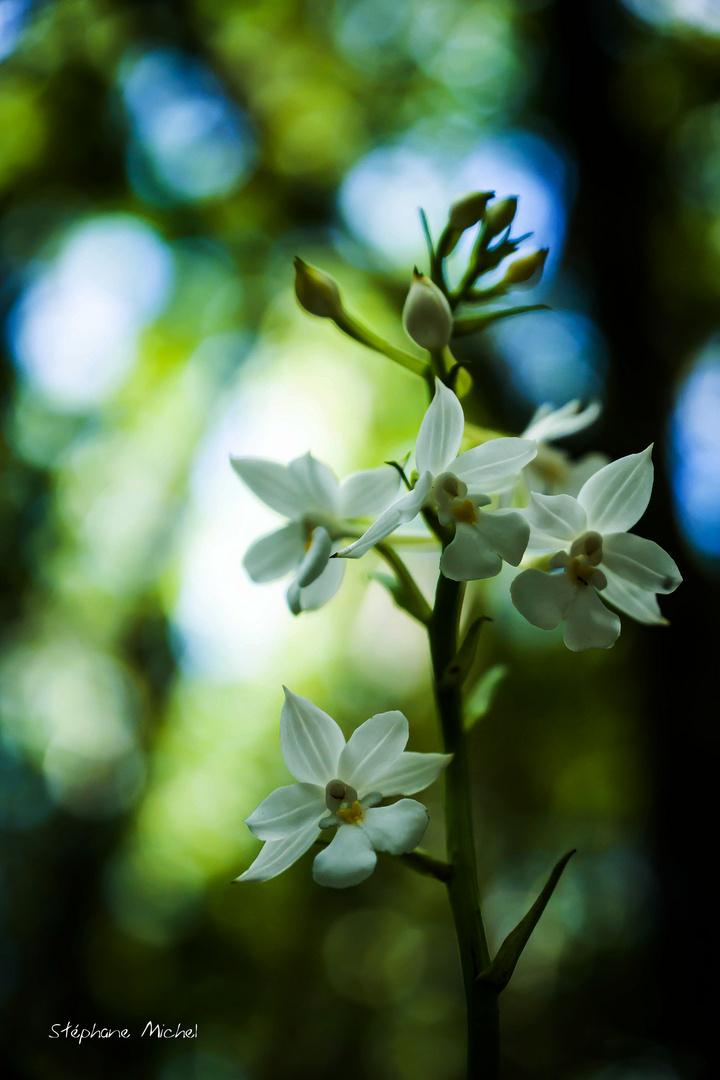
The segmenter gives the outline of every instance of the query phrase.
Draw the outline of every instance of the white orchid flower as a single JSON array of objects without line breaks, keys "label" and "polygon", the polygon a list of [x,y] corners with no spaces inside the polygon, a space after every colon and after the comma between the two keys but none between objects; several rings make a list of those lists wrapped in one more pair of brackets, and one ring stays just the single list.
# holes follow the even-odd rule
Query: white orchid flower
[{"label": "white orchid flower", "polygon": [[255,836],[266,842],[259,855],[237,881],[263,881],[275,877],[295,862],[320,836],[320,829],[335,828],[332,842],[315,857],[312,874],[318,884],[342,888],[360,883],[371,874],[376,864],[376,850],[399,854],[413,850],[421,840],[428,823],[427,809],[415,800],[404,798],[384,808],[378,805],[384,797],[418,792],[436,780],[453,755],[407,752],[408,722],[402,713],[393,711],[375,715],[358,727],[347,743],[337,723],[307,699],[286,691],[281,717],[281,745],[284,761],[297,783],[275,789],[244,822]]},{"label": "white orchid flower", "polygon": [[288,519],[288,524],[254,542],[245,554],[243,565],[251,579],[258,583],[271,582],[294,573],[286,594],[289,607],[294,614],[320,608],[338,592],[344,575],[344,563],[329,557],[341,546],[340,539],[348,534],[348,523],[374,516],[381,511],[397,496],[400,480],[394,468],[385,466],[352,474],[340,483],[330,468],[307,453],[286,465],[258,458],[231,457],[231,463],[238,476],[262,502]]},{"label": "white orchid flower", "polygon": [[484,510],[491,502],[491,497],[513,487],[522,468],[536,456],[535,442],[520,438],[498,438],[458,455],[464,429],[464,416],[461,404],[452,391],[437,380],[435,394],[422,422],[415,449],[415,464],[420,475],[414,488],[390,505],[360,539],[338,552],[339,557],[358,558],[400,526],[416,517],[424,506],[435,508],[442,525],[455,524],[455,537],[443,553],[440,566],[445,577],[460,581],[492,577],[499,573],[503,560],[517,566],[525,551],[529,530],[521,514],[509,509]]},{"label": "white orchid flower", "polygon": [[524,511],[531,528],[528,552],[552,554],[551,565],[556,572],[529,569],[519,574],[510,586],[513,605],[532,624],[548,631],[564,622],[564,642],[572,651],[612,647],[620,632],[620,618],[606,607],[603,600],[644,624],[665,624],[655,594],[672,592],[683,580],[675,563],[661,547],[652,541],[627,532],[640,518],[648,505],[653,483],[652,446],[642,453],[626,456],[602,468],[586,481],[576,499],[569,495],[533,495],[529,506]]},{"label": "white orchid flower", "polygon": [[610,461],[603,453],[592,452],[573,462],[567,452],[549,444],[585,429],[595,422],[601,411],[601,405],[596,401],[582,409],[580,400],[574,399],[556,410],[548,402],[538,408],[521,437],[535,440],[538,447],[537,457],[524,469],[524,477],[529,491],[550,494],[566,493],[576,497],[587,479]]}]

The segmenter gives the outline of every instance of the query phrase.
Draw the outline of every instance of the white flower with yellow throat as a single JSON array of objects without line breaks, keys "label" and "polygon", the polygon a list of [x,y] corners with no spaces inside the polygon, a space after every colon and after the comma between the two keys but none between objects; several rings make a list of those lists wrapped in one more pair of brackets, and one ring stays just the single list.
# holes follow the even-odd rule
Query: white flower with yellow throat
[{"label": "white flower with yellow throat", "polygon": [[377,861],[376,850],[398,855],[411,851],[419,844],[428,824],[427,809],[414,799],[403,798],[388,806],[377,805],[385,798],[419,792],[435,780],[450,761],[452,754],[405,752],[409,734],[407,719],[398,710],[375,715],[358,727],[347,742],[338,724],[309,700],[286,690],[281,719],[281,747],[285,764],[298,783],[275,789],[246,820],[247,827],[266,844],[254,862],[237,880],[243,882],[268,880],[286,870],[320,838],[322,829],[336,829],[331,842],[314,858],[313,877],[319,884],[340,888],[360,883],[372,873]]}]

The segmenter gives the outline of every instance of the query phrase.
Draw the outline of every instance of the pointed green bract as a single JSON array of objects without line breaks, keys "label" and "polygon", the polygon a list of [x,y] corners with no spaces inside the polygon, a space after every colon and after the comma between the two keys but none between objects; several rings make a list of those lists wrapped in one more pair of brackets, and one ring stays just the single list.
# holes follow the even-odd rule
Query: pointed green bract
[{"label": "pointed green bract", "polygon": [[508,984],[523,950],[536,926],[552,895],[569,860],[575,854],[576,848],[569,852],[556,864],[545,886],[528,912],[516,927],[504,940],[496,956],[489,966],[482,971],[478,977],[478,983],[483,984],[500,993]]}]

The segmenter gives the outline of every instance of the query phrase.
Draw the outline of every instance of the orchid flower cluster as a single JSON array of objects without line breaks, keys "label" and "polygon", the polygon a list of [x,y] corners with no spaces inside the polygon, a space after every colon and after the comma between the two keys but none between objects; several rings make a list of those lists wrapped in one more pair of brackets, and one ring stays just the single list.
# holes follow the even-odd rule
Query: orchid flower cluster
[{"label": "orchid flower cluster", "polygon": [[[440,526],[454,530],[440,556],[439,571],[453,581],[473,581],[497,576],[505,562],[515,568],[539,555],[550,557],[546,568],[522,569],[509,588],[514,606],[533,625],[548,631],[565,622],[564,642],[572,651],[612,647],[620,633],[620,619],[605,603],[643,623],[665,624],[656,595],[672,592],[682,580],[673,559],[654,542],[629,533],[647,508],[653,484],[652,448],[603,465],[602,455],[590,455],[574,465],[547,443],[591,424],[600,411],[595,403],[581,412],[576,400],[554,411],[543,405],[522,436],[493,438],[458,455],[465,428],[464,413],[457,395],[437,378],[434,396],[420,426],[414,453],[416,480],[403,495],[398,494],[399,476],[390,465],[350,475],[341,486],[330,468],[308,454],[285,466],[257,459],[231,459],[237,474],[264,503],[289,518],[289,524],[252,544],[243,565],[254,582],[270,581],[294,572],[286,596],[292,613],[315,609],[333,597],[342,583],[344,558],[358,559],[424,511],[434,514]],[[379,511],[377,519],[350,544],[342,547],[341,537],[351,535],[361,519]],[[500,506],[503,495],[515,500],[523,487],[531,494],[525,507]],[[539,490],[551,485],[553,495]]]},{"label": "orchid flower cluster", "polygon": [[[471,665],[482,619],[470,626],[462,643],[457,638],[466,583],[494,578],[507,566],[515,573],[509,587],[513,606],[531,625],[548,632],[562,625],[564,644],[572,651],[612,648],[621,630],[619,613],[645,624],[665,624],[656,597],[675,590],[682,580],[673,559],[654,542],[630,532],[646,510],[653,486],[652,446],[613,461],[596,452],[575,461],[554,443],[591,426],[601,413],[599,403],[543,404],[517,437],[468,425],[459,395],[478,373],[454,360],[450,340],[477,332],[496,320],[541,306],[488,309],[487,304],[518,286],[532,284],[541,276],[547,251],[514,257],[524,238],[510,237],[518,200],[480,191],[456,199],[436,245],[423,218],[430,257],[430,275],[414,272],[401,320],[410,339],[429,355],[425,360],[384,340],[347,311],[335,280],[297,259],[296,296],[307,313],[332,321],[345,334],[425,380],[431,401],[419,425],[412,464],[393,462],[338,480],[331,468],[308,453],[286,464],[249,457],[231,459],[239,479],[286,523],[254,542],[243,558],[246,571],[257,584],[290,577],[286,598],[293,615],[314,611],[331,600],[341,586],[347,560],[359,560],[375,550],[391,567],[390,591],[396,603],[427,628],[444,753],[407,752],[408,722],[399,711],[385,712],[362,723],[347,742],[336,722],[312,703],[287,691],[280,721],[283,758],[296,783],[274,790],[245,821],[265,847],[239,881],[261,881],[276,876],[317,845],[312,874],[318,884],[341,888],[357,884],[372,874],[379,851],[401,856],[448,885],[465,979],[469,1021],[469,1060],[485,1060],[484,1077],[497,1075],[478,1030],[495,1044],[496,1002],[528,937],[517,928],[491,960],[479,912],[462,711],[462,687]],[[432,608],[401,559],[405,525],[421,516],[436,550],[438,583]],[[448,864],[417,850],[428,822],[426,808],[410,797],[432,783],[445,769]],[[465,231],[478,227],[467,269],[454,289],[447,283],[445,262]],[[535,925],[568,859],[564,857],[532,910]]]}]

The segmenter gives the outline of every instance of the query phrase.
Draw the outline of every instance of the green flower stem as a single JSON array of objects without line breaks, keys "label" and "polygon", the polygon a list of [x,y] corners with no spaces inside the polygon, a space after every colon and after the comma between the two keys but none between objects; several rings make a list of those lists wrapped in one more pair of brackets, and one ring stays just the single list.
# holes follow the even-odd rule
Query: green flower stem
[{"label": "green flower stem", "polygon": [[435,606],[428,629],[433,671],[434,690],[440,721],[445,751],[454,755],[445,772],[445,798],[447,853],[453,872],[447,883],[448,892],[460,954],[467,1009],[468,1037],[467,1080],[499,1080],[499,1026],[497,989],[477,979],[491,962],[481,913],[477,879],[467,747],[463,727],[460,685],[443,680],[444,674],[458,652],[458,629],[465,584],[448,580],[441,574],[438,582]]},{"label": "green flower stem", "polygon": [[444,547],[453,539],[453,530],[447,526],[442,526],[439,521],[438,516],[432,508],[426,506],[421,509],[421,514],[428,528],[437,538]]},{"label": "green flower stem", "polygon": [[422,623],[428,625],[431,615],[431,610],[420,589],[399,555],[389,544],[381,541],[375,545],[375,550],[381,555],[395,573],[399,587],[402,589],[407,599],[405,609]]},{"label": "green flower stem", "polygon": [[442,882],[447,883],[453,875],[453,869],[449,864],[432,856],[418,848],[411,852],[400,855],[399,858],[408,866],[420,874],[433,877]]},{"label": "green flower stem", "polygon": [[417,550],[437,550],[437,542],[431,537],[427,537],[419,535],[391,535],[384,543],[393,548],[409,548]]},{"label": "green flower stem", "polygon": [[[444,383],[447,381],[447,372],[445,364],[442,349],[434,349],[430,351],[431,359],[431,365],[434,376]],[[434,395],[434,383],[433,385],[433,397]]]},{"label": "green flower stem", "polygon": [[446,385],[451,386],[452,382],[451,374],[455,363],[455,359],[449,347],[445,346],[444,348],[430,351],[431,359],[431,379],[427,379],[430,389],[430,401],[434,397],[435,389],[434,379],[437,378]]},{"label": "green flower stem", "polygon": [[449,296],[449,303],[453,311],[465,300],[468,293],[483,269],[483,259],[487,243],[487,230],[486,225],[482,224],[479,231],[467,269],[454,293]]},{"label": "green flower stem", "polygon": [[414,373],[427,379],[430,373],[428,364],[421,359],[391,344],[364,325],[360,321],[343,310],[342,314],[334,318],[335,324],[347,335],[372,350],[380,353]]},{"label": "green flower stem", "polygon": [[[419,535],[398,535],[392,534],[381,543],[389,547],[404,547],[416,549],[437,550],[437,542],[430,537]],[[362,537],[367,530],[368,524],[356,527],[351,522],[343,523],[337,529],[332,522],[317,521],[327,528],[333,540],[356,540]]]}]

